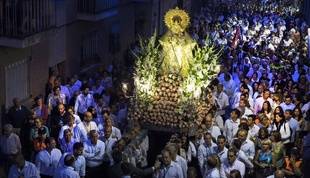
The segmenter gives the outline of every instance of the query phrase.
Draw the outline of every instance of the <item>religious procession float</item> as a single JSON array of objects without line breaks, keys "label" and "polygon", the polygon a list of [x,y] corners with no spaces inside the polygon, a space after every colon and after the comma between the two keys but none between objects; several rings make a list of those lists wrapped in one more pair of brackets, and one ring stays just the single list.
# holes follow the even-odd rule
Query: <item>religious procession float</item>
[{"label": "religious procession float", "polygon": [[207,39],[205,45],[201,47],[196,43],[186,31],[190,21],[189,15],[183,10],[177,8],[168,11],[165,15],[164,21],[168,30],[163,36],[158,39],[155,33],[149,40],[140,40],[140,51],[136,56],[136,60],[134,76],[134,95],[131,101],[131,106],[129,110],[129,119],[140,122],[143,126],[162,130],[173,131],[186,131],[190,128],[195,128],[195,126],[200,124],[213,105],[211,93],[208,89],[208,85],[217,75],[219,71],[219,67],[218,60],[220,53]]}]

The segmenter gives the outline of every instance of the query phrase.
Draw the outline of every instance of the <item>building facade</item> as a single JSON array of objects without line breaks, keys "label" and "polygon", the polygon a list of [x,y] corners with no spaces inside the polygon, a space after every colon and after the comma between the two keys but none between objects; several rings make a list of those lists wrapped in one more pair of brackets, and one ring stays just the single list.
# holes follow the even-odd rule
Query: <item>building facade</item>
[{"label": "building facade", "polygon": [[[148,37],[156,30],[162,33],[165,29],[163,19],[164,14],[168,9],[176,7],[181,2],[177,0],[31,0],[2,0],[0,3],[0,87],[0,98],[1,114],[2,118],[7,108],[11,106],[13,97],[17,97],[26,103],[39,94],[44,94],[44,87],[47,81],[49,74],[52,72],[68,77],[81,71],[86,70],[96,65],[107,65],[113,62],[120,65],[124,64],[124,54],[127,50],[129,46],[137,40],[139,36],[144,37]],[[191,4],[184,0],[186,5]]]}]

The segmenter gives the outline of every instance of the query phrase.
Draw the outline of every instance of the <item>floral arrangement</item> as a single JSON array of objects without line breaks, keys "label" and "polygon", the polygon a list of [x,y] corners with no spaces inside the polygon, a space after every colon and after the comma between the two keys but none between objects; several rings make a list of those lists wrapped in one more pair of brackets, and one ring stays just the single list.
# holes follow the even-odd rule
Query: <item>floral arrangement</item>
[{"label": "floral arrangement", "polygon": [[180,89],[183,94],[182,95],[182,99],[184,102],[188,102],[190,100],[196,99],[200,99],[203,90],[207,88],[209,84],[217,75],[220,69],[220,64],[219,66],[218,61],[221,51],[217,51],[213,45],[212,45],[210,40],[207,39],[205,44],[206,45],[202,47],[196,46],[196,47],[193,52],[193,56],[194,58],[190,64],[189,73],[189,75],[185,79]]},{"label": "floral arrangement", "polygon": [[156,88],[157,82],[157,78],[160,65],[160,54],[159,45],[157,42],[157,38],[156,31],[153,36],[148,40],[144,40],[140,39],[140,50],[138,54],[134,53],[136,59],[134,75],[135,93],[136,99],[141,102],[146,103],[150,102],[154,94]]}]

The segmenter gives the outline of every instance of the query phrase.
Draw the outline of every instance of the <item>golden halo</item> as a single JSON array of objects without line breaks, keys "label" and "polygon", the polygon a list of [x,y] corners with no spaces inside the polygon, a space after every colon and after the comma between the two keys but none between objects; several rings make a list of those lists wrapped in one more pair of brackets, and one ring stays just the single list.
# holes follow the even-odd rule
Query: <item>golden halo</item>
[{"label": "golden halo", "polygon": [[[169,10],[165,15],[164,20],[164,21],[166,25],[169,29],[170,30],[174,33],[179,34],[179,33],[183,33],[188,26],[190,21],[189,16],[185,11],[180,9],[177,7],[174,9]],[[176,20],[179,20],[179,22],[176,22]]]}]

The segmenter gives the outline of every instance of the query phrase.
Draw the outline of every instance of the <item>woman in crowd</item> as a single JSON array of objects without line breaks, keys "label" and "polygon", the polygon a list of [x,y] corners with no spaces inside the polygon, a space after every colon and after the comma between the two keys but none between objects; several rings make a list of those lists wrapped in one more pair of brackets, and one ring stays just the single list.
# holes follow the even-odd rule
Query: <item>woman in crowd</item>
[{"label": "woman in crowd", "polygon": [[256,174],[256,178],[264,178],[272,174],[274,170],[273,168],[272,153],[272,143],[269,139],[265,139],[267,140],[262,141],[262,148],[257,150],[254,160],[255,169]]},{"label": "woman in crowd", "polygon": [[269,135],[267,128],[263,127],[259,129],[258,136],[254,138],[256,139],[254,141],[256,150],[261,149],[262,147],[262,142],[267,139],[268,139]]},{"label": "woman in crowd", "polygon": [[282,170],[287,178],[300,178],[302,174],[301,170],[302,166],[302,161],[299,150],[296,147],[291,149],[290,155],[289,157],[285,157],[284,165]]},{"label": "woman in crowd", "polygon": [[282,167],[284,163],[284,157],[286,153],[284,146],[281,140],[281,135],[279,131],[272,131],[271,136],[270,138],[272,142],[272,146],[273,162],[274,167]]},{"label": "woman in crowd", "polygon": [[283,144],[288,144],[290,142],[291,132],[290,128],[289,123],[285,121],[284,116],[279,114],[275,114],[275,117],[272,124],[271,125],[272,130],[275,131],[275,130],[279,132],[280,132],[281,136],[281,141],[282,139]]},{"label": "woman in crowd", "polygon": [[262,110],[258,113],[261,113],[268,117],[268,119],[271,119],[272,113],[272,109],[269,101],[265,101],[263,104]]}]

